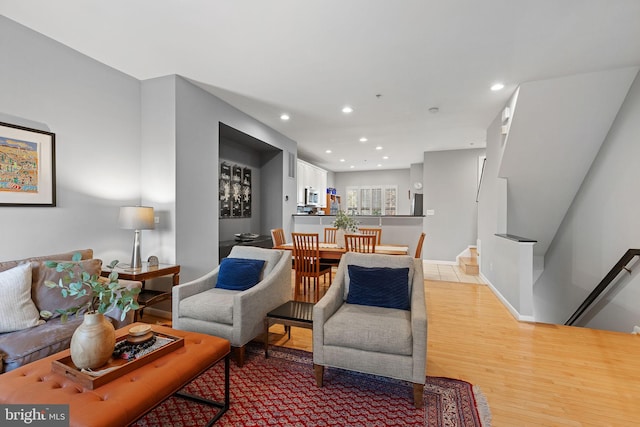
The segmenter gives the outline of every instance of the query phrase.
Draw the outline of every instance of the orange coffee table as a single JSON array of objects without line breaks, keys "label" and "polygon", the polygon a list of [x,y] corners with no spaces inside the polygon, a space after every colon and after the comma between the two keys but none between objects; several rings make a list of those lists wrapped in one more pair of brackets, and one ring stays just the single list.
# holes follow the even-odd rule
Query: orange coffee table
[{"label": "orange coffee table", "polygon": [[[184,338],[184,346],[92,390],[87,389],[63,375],[51,372],[51,365],[53,361],[69,355],[69,349],[0,375],[0,404],[69,404],[70,426],[112,427],[129,425],[144,415],[167,398],[174,395],[217,407],[220,409],[209,425],[218,420],[229,407],[229,364],[230,344],[228,340],[208,335],[178,330],[153,324],[154,331]],[[225,364],[224,402],[215,402],[178,391],[205,371],[223,359]],[[129,328],[142,323],[134,323],[116,331],[116,337],[127,335]]]}]

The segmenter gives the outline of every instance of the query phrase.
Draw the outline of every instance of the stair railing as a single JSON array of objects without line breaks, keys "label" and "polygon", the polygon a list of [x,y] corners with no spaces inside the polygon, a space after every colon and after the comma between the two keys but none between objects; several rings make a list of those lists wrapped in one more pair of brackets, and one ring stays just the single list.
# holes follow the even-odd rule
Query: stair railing
[{"label": "stair railing", "polygon": [[583,302],[577,310],[573,314],[565,324],[569,326],[573,325],[577,320],[605,290],[618,275],[623,270],[631,274],[631,270],[626,265],[635,257],[640,255],[640,249],[629,249],[621,258]]}]

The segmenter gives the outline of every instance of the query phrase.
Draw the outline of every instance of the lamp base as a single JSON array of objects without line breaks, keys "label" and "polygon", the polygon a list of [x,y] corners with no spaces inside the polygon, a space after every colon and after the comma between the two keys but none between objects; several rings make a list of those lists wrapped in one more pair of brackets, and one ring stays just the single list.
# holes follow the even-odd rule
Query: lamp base
[{"label": "lamp base", "polygon": [[135,230],[134,238],[133,251],[130,265],[130,269],[133,271],[142,270],[142,264],[140,250],[141,234],[141,230]]}]

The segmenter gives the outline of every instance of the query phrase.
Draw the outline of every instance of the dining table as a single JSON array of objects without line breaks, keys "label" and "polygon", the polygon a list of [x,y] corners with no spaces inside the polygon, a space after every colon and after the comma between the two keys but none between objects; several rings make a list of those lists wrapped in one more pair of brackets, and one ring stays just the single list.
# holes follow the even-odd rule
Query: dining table
[{"label": "dining table", "polygon": [[[327,243],[321,242],[319,244],[320,258],[327,259],[332,259],[339,260],[346,251],[344,247],[340,248],[334,243]],[[409,249],[407,245],[387,244],[380,244],[375,247],[375,254],[398,255],[407,255]],[[293,250],[293,243],[285,243],[285,244],[274,246],[273,249]]]}]

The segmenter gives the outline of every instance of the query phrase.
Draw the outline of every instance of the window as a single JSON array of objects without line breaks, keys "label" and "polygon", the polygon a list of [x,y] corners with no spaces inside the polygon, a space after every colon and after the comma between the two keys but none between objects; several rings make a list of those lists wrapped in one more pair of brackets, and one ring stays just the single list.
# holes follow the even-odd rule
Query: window
[{"label": "window", "polygon": [[347,187],[346,191],[347,195],[347,213],[351,215],[397,215],[397,186],[393,185],[383,185],[380,186]]}]

